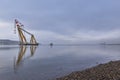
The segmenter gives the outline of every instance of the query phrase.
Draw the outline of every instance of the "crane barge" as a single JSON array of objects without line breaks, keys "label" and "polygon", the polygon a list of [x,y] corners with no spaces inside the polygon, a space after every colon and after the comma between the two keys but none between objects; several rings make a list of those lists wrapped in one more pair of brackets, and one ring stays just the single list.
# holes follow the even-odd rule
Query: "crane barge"
[{"label": "crane barge", "polygon": [[[33,34],[29,32],[24,29],[23,28],[24,24],[23,26],[16,18],[15,21],[15,31],[16,29],[17,28],[20,41],[20,45],[39,45],[39,44],[36,40]],[[30,41],[27,40],[25,35],[23,34],[26,33],[29,35],[30,35],[31,39],[30,37]]]}]

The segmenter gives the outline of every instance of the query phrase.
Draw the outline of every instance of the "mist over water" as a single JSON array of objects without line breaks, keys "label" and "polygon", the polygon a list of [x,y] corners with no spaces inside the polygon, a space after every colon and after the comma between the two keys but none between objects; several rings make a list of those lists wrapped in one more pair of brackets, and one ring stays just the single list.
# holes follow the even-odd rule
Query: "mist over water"
[{"label": "mist over water", "polygon": [[110,46],[104,45],[64,45],[52,45],[54,46],[46,45],[40,45],[38,46],[1,46],[0,49],[0,76],[1,80],[39,80],[53,80],[57,78],[68,74],[74,71],[83,70],[99,64],[104,63],[111,61],[118,60],[120,59],[120,46],[118,45],[108,45]]}]

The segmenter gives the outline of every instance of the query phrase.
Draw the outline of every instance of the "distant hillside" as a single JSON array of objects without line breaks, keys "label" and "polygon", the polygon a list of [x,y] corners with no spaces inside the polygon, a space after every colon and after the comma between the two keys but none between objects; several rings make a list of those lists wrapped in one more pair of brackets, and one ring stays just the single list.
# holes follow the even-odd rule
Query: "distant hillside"
[{"label": "distant hillside", "polygon": [[0,39],[0,45],[18,45],[19,43],[19,41],[15,41],[6,39]]}]

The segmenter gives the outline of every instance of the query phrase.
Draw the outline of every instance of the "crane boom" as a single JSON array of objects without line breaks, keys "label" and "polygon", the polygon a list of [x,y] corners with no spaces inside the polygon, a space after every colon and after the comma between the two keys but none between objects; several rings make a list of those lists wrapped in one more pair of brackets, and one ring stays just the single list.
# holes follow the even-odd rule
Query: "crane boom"
[{"label": "crane boom", "polygon": [[[20,45],[38,45],[38,44],[33,34],[29,32],[22,28],[23,26],[19,21],[15,19],[15,29],[17,27],[18,32],[20,40]],[[28,42],[24,34],[22,33],[24,32],[30,35],[31,37],[30,41]]]},{"label": "crane boom", "polygon": [[34,35],[32,34],[31,33],[27,31],[22,28],[20,28],[21,30],[29,34],[30,35]]}]

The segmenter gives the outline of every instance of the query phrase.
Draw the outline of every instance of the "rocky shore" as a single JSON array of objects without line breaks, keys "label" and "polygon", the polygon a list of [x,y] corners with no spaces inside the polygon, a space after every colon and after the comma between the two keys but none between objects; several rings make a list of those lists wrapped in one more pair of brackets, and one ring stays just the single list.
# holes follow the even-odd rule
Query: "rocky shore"
[{"label": "rocky shore", "polygon": [[118,61],[112,61],[108,63],[104,64],[100,64],[94,67],[81,71],[73,72],[70,74],[66,76],[59,78],[55,79],[58,80],[120,80],[120,60]]}]

